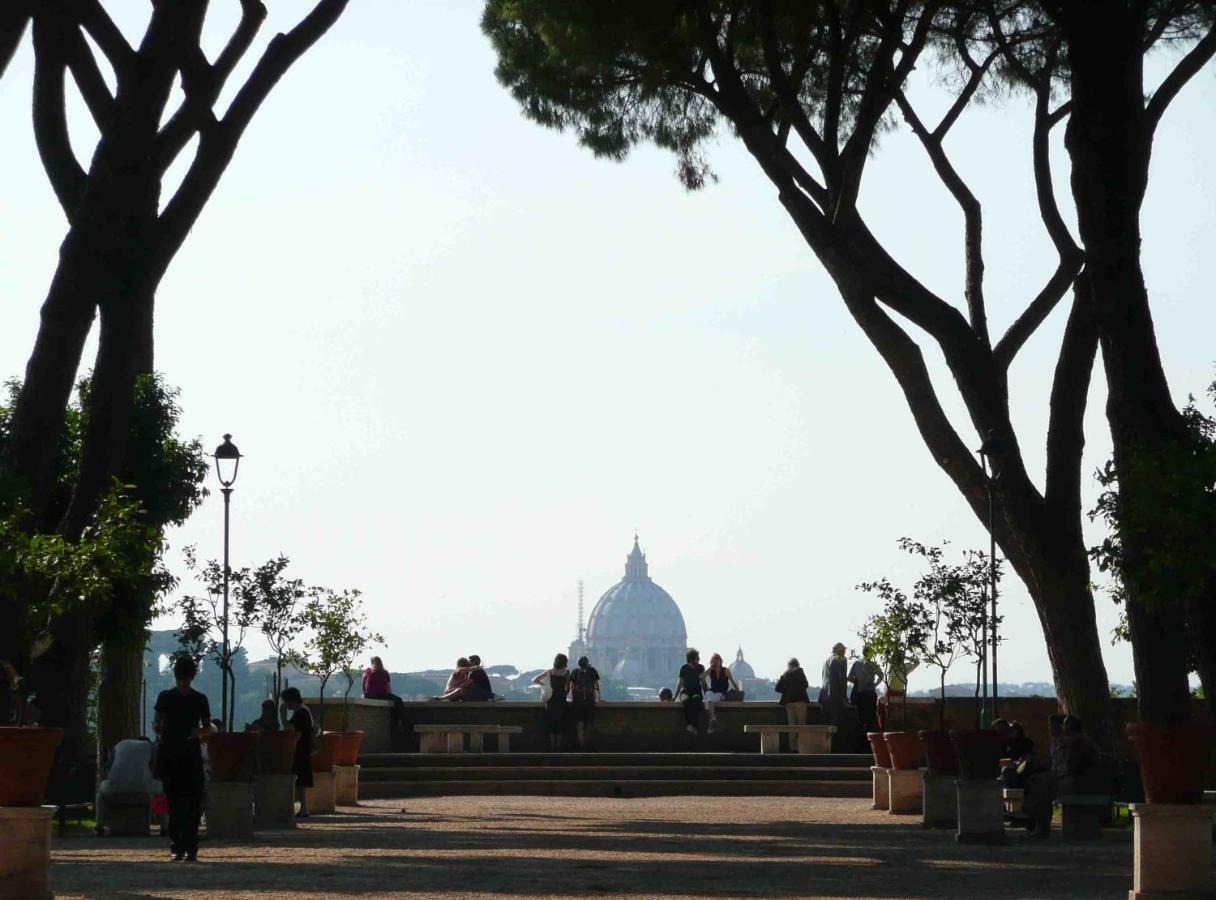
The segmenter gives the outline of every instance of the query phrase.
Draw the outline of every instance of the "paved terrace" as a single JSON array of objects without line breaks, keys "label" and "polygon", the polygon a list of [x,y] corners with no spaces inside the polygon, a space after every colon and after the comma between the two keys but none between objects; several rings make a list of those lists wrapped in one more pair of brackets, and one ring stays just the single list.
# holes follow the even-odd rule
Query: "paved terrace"
[{"label": "paved terrace", "polygon": [[867,800],[843,799],[688,797],[622,800],[530,797],[456,798],[372,801],[331,816],[313,818],[293,833],[261,833],[252,843],[204,842],[198,865],[169,863],[163,839],[100,839],[87,835],[55,840],[53,886],[63,898],[205,898],[490,897],[632,896],[637,897],[941,897],[1029,898],[1126,897],[1132,881],[1131,830],[1107,831],[1097,845],[1062,844],[1057,833],[1049,843],[1020,841],[1015,835],[1004,847],[957,846],[950,832],[923,832],[917,820],[871,811]]}]

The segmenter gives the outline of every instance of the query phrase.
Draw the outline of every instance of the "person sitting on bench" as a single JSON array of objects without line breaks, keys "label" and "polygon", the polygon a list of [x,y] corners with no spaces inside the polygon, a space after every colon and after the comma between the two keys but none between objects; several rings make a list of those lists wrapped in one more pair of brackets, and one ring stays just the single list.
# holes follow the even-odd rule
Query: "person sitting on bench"
[{"label": "person sitting on bench", "polygon": [[153,745],[147,738],[121,740],[111,751],[111,760],[106,777],[99,785],[96,800],[96,826],[99,831],[106,826],[110,808],[110,799],[117,795],[141,795],[147,798],[150,807],[153,795],[162,793],[161,783],[153,777],[151,768]]},{"label": "person sitting on bench", "polygon": [[1040,773],[1027,778],[1023,808],[1032,818],[1033,828],[1027,836],[1041,838],[1049,837],[1054,802],[1059,796],[1094,794],[1102,793],[1102,773],[1100,753],[1093,741],[1083,732],[1081,720],[1075,716],[1069,715],[1064,718],[1061,729],[1060,747],[1064,772],[1052,771]]}]

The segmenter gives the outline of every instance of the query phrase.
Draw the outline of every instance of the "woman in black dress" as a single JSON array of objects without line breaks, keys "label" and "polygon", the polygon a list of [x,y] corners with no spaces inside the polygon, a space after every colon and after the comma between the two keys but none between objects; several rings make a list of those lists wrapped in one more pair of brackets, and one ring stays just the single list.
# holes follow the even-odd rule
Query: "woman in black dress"
[{"label": "woman in black dress", "polygon": [[299,803],[298,817],[304,818],[309,816],[307,789],[314,786],[311,764],[311,757],[313,750],[313,720],[310,712],[303,702],[298,688],[290,687],[282,692],[282,698],[287,708],[292,714],[289,724],[299,735],[293,758],[292,770],[296,777],[296,792]]},{"label": "woman in black dress", "polygon": [[552,751],[560,750],[562,738],[565,728],[568,708],[567,699],[571,683],[567,656],[559,652],[555,658],[553,668],[542,673],[534,679],[534,683],[550,687],[551,693],[545,703],[545,709],[543,715],[543,725],[550,737]]}]

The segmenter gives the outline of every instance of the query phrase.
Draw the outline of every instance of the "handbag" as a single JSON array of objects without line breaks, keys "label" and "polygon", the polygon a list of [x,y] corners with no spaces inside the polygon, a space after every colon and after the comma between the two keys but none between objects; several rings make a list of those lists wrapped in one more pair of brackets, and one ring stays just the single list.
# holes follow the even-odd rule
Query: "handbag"
[{"label": "handbag", "polygon": [[725,698],[726,702],[742,702],[745,698],[745,692],[741,690],[737,690],[731,689],[726,692]]}]

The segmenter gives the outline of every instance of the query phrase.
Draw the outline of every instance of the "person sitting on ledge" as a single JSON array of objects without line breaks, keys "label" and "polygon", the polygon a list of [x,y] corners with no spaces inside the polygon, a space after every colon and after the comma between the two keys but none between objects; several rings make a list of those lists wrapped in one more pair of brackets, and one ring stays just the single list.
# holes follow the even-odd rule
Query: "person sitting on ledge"
[{"label": "person sitting on ledge", "polygon": [[1094,742],[1083,732],[1081,720],[1075,716],[1069,715],[1064,718],[1061,728],[1060,748],[1063,759],[1063,772],[1049,771],[1030,776],[1026,781],[1023,808],[1032,818],[1033,828],[1026,836],[1036,838],[1049,838],[1054,800],[1061,796],[1104,793],[1100,752]]},{"label": "person sitting on ledge", "polygon": [[470,684],[470,673],[471,665],[469,659],[462,657],[457,660],[456,665],[447,682],[444,693],[434,698],[436,700],[458,700],[466,687]]},{"label": "person sitting on ledge", "polygon": [[675,697],[684,696],[684,714],[686,731],[695,736],[699,734],[698,728],[706,686],[705,668],[699,661],[699,652],[695,649],[688,649],[686,656],[686,662],[679,671]]},{"label": "person sitting on ledge", "polygon": [[261,713],[259,718],[247,724],[245,728],[246,731],[279,731],[281,726],[278,717],[277,705],[274,699],[268,698],[261,703]]},{"label": "person sitting on ledge", "polygon": [[740,690],[739,686],[729,668],[724,666],[722,656],[715,652],[711,657],[710,666],[706,673],[707,684],[708,689],[705,694],[705,707],[708,717],[707,731],[711,733],[717,729],[717,717],[716,704],[725,700],[731,687],[736,691]]},{"label": "person sitting on ledge", "polygon": [[391,674],[386,670],[379,655],[370,658],[370,667],[364,670],[363,677],[363,699],[392,701],[393,707],[390,715],[392,730],[400,732],[405,731],[403,700],[391,691]]},{"label": "person sitting on ledge", "polygon": [[1001,780],[1006,788],[1024,788],[1027,778],[1035,772],[1034,741],[1026,736],[1023,726],[1018,721],[1008,722],[1002,719],[992,722],[992,729],[1002,732],[1004,740],[1001,763]]}]

